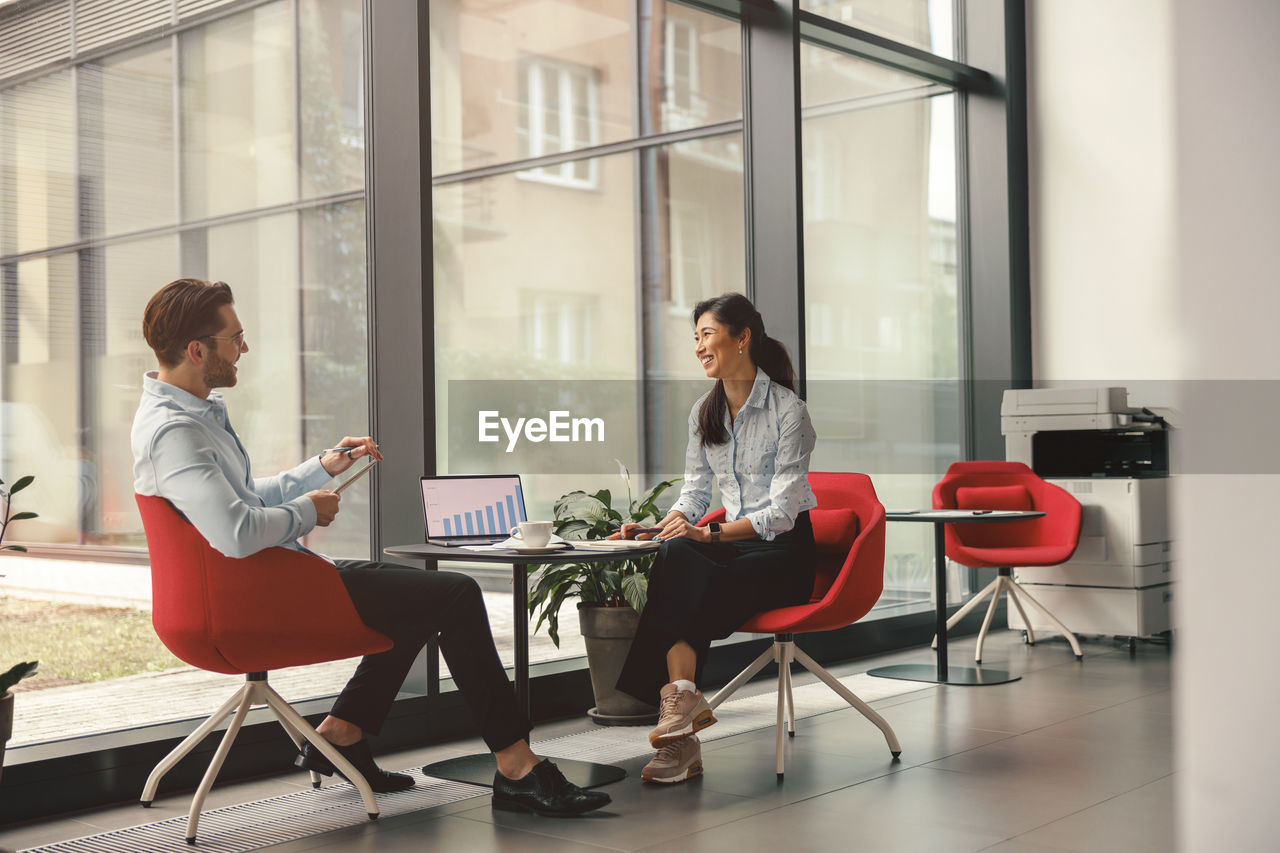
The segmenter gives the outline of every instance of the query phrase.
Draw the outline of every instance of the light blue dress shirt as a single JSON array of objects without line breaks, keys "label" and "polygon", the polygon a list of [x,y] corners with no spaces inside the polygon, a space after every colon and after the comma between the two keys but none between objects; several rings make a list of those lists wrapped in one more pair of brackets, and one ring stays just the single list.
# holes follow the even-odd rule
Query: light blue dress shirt
[{"label": "light blue dress shirt", "polygon": [[728,522],[748,517],[759,538],[767,542],[792,529],[799,514],[818,505],[808,481],[809,461],[817,440],[804,402],[791,391],[773,381],[758,367],[752,390],[732,424],[726,409],[724,422],[730,437],[726,443],[703,448],[697,428],[698,413],[710,390],[695,403],[689,415],[689,437],[684,478],[680,495],[671,510],[681,512],[695,524],[709,509],[713,474],[719,485]]},{"label": "light blue dress shirt", "polygon": [[273,546],[281,546],[312,554],[296,540],[316,527],[316,509],[305,493],[323,487],[331,478],[316,456],[274,477],[252,478],[249,457],[231,425],[221,393],[213,391],[207,401],[158,379],[155,370],[144,375],[142,396],[131,430],[136,493],[164,497],[186,516],[216,551],[237,559]]}]

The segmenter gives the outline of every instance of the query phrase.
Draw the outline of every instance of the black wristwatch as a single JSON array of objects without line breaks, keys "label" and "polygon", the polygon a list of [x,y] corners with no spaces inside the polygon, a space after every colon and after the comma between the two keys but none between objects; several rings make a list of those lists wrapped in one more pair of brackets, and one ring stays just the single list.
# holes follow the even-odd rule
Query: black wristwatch
[{"label": "black wristwatch", "polygon": [[711,543],[716,543],[720,542],[721,526],[718,522],[710,522],[708,525],[708,529]]}]

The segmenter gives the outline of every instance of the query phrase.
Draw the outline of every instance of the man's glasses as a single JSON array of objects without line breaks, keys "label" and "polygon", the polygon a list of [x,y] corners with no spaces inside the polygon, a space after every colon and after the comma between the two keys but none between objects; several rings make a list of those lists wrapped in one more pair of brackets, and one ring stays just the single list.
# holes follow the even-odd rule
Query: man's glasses
[{"label": "man's glasses", "polygon": [[229,340],[237,348],[242,347],[245,341],[245,330],[242,330],[234,335],[228,336],[211,335],[203,336],[207,339],[222,340]]}]

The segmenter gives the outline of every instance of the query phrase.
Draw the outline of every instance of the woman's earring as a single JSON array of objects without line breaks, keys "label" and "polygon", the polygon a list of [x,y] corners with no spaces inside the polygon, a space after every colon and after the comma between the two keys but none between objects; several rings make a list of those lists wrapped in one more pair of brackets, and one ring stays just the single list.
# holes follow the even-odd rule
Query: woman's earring
[{"label": "woman's earring", "polygon": [[740,356],[743,352],[744,351],[740,348],[738,351],[738,353]]}]

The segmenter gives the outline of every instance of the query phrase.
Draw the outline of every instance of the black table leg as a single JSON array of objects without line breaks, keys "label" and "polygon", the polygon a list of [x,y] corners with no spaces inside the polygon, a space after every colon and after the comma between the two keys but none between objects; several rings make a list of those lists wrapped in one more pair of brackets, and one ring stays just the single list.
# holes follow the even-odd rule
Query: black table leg
[{"label": "black table leg", "polygon": [[529,684],[528,592],[528,575],[527,566],[516,563],[513,567],[514,647],[514,667],[515,689],[518,706],[527,719],[532,720]]},{"label": "black table leg", "polygon": [[[514,651],[514,687],[517,704],[527,720],[532,720],[529,681],[528,583],[528,566],[518,563],[513,565]],[[429,764],[422,769],[428,776],[490,787],[497,768],[496,761],[490,752],[459,757]],[[626,777],[626,770],[612,765],[568,759],[555,759],[556,765],[570,781],[584,788],[591,788],[613,783]]]},{"label": "black table leg", "polygon": [[936,661],[938,683],[948,683],[947,618],[945,536],[944,523],[934,523],[936,626],[937,646]]},{"label": "black table leg", "polygon": [[967,686],[976,686],[1000,684],[1019,680],[1021,676],[1011,676],[1007,671],[969,667],[952,667],[948,666],[945,531],[944,522],[934,522],[936,628],[937,642],[936,665],[932,667],[926,664],[902,664],[876,668],[868,671],[868,675],[904,680]]}]

